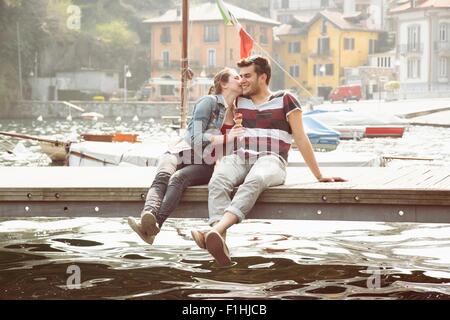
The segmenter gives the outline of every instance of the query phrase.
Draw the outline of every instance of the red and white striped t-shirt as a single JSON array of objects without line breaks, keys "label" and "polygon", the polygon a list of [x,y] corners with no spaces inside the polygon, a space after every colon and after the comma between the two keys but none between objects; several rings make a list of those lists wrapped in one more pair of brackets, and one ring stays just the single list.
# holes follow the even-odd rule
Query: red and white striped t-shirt
[{"label": "red and white striped t-shirt", "polygon": [[237,112],[243,114],[243,120],[242,124],[245,128],[245,133],[243,142],[235,146],[235,153],[245,157],[246,159],[257,158],[263,155],[272,154],[277,154],[287,161],[288,155],[292,141],[292,130],[288,121],[289,114],[297,110],[301,110],[300,102],[289,92],[281,91],[270,95],[268,101],[260,105],[255,105],[252,100],[244,97],[239,97],[237,103]]}]

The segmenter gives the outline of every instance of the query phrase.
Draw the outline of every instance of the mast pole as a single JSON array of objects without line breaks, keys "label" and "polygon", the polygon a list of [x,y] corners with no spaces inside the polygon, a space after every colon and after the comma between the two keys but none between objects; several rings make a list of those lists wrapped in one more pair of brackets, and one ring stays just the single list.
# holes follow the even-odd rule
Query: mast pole
[{"label": "mast pole", "polygon": [[188,37],[188,31],[189,9],[189,0],[182,0],[182,36],[183,34],[182,43],[182,47],[181,70],[181,101],[180,128],[185,130],[187,121],[187,111],[188,105],[187,92],[188,94],[187,85],[189,72],[188,55],[188,45],[187,41]]}]

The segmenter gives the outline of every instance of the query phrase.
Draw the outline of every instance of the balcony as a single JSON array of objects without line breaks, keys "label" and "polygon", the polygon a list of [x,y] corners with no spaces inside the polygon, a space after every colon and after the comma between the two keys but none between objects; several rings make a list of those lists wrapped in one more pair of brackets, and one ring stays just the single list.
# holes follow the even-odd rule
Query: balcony
[{"label": "balcony", "polygon": [[315,59],[325,59],[330,58],[334,56],[334,50],[323,50],[321,51],[317,51],[310,54],[310,58]]},{"label": "balcony", "polygon": [[[153,60],[151,65],[153,70],[158,71],[181,70],[181,64],[180,60]],[[223,68],[220,66],[208,66],[204,63],[198,60],[189,60],[189,67],[194,71],[197,77],[203,70],[207,75],[214,74],[221,70]]]},{"label": "balcony", "polygon": [[435,42],[434,43],[434,48],[439,54],[444,55],[450,55],[450,42],[446,41],[446,42],[437,41]]},{"label": "balcony", "polygon": [[419,43],[421,44],[404,44],[400,45],[399,50],[400,54],[406,56],[410,56],[419,55],[423,54],[423,43]]},{"label": "balcony", "polygon": [[168,70],[179,69],[181,68],[181,64],[180,60],[153,60],[152,63],[152,69],[155,70]]}]

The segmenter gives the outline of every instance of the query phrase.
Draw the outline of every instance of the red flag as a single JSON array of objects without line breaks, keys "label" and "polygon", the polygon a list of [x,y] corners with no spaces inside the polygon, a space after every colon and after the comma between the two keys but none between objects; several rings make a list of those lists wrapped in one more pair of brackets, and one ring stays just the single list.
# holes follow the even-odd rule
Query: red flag
[{"label": "red flag", "polygon": [[253,39],[245,30],[235,17],[227,7],[223,1],[224,0],[217,0],[217,5],[226,25],[232,25],[236,28],[239,33],[241,41],[240,46],[240,55],[241,59],[249,57],[253,48]]},{"label": "red flag", "polygon": [[253,40],[249,34],[241,27],[240,32],[239,31],[241,41],[240,48],[240,57],[241,59],[249,57],[253,48]]}]

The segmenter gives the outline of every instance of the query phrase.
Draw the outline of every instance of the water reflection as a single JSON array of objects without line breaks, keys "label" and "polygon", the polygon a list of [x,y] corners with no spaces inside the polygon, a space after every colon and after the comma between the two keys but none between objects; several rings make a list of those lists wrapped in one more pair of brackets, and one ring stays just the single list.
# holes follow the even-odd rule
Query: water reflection
[{"label": "water reflection", "polygon": [[[359,222],[275,221],[250,220],[231,229],[228,239],[235,265],[228,268],[218,268],[206,252],[197,248],[189,236],[191,228],[206,227],[205,220],[185,219],[170,219],[152,247],[147,245],[131,232],[124,219],[79,218],[75,219],[36,218],[29,220],[0,220],[0,297],[11,299],[45,298],[82,299],[106,298],[111,299],[349,299],[450,299],[450,224],[407,224]],[[77,265],[81,271],[80,289],[71,290],[67,287],[68,267]]]}]

